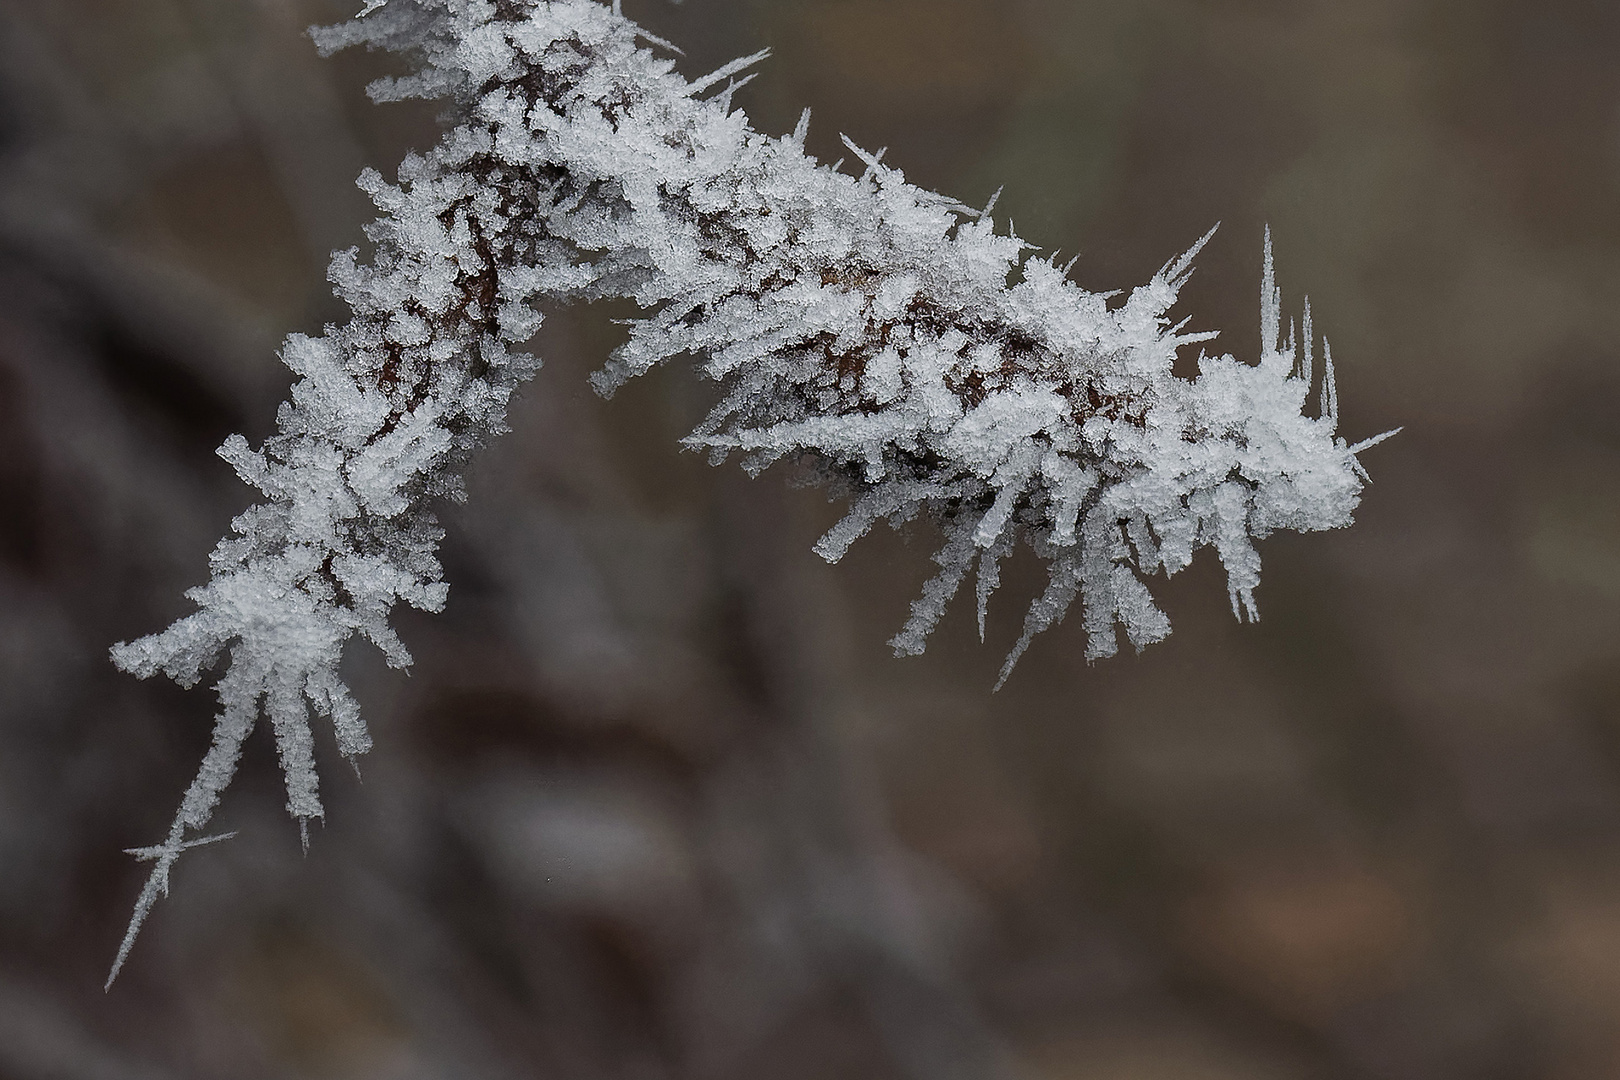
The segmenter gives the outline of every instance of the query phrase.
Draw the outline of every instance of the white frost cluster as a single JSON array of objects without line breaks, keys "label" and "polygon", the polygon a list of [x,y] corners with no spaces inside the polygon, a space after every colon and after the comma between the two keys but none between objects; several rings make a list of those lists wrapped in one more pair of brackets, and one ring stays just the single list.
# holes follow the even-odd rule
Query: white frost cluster
[{"label": "white frost cluster", "polygon": [[510,393],[538,364],[515,350],[541,323],[533,302],[628,296],[645,312],[595,382],[604,393],[673,356],[688,355],[722,388],[721,401],[687,442],[757,470],[786,457],[811,462],[852,505],[816,550],[834,562],[877,521],[932,516],[944,529],[939,568],[892,645],[914,654],[975,566],[980,624],[1002,560],[1022,539],[1049,565],[1050,585],[1031,607],[1002,679],[1034,637],[1080,600],[1092,659],[1115,652],[1116,624],[1139,649],[1170,629],[1141,579],[1185,568],[1198,548],[1213,545],[1226,568],[1234,611],[1252,617],[1260,564],[1252,541],[1276,529],[1324,529],[1348,525],[1364,479],[1352,446],[1339,439],[1330,355],[1316,417],[1303,411],[1314,382],[1311,320],[1284,340],[1268,245],[1262,299],[1265,351],[1256,365],[1202,356],[1196,380],[1172,374],[1176,348],[1214,335],[1184,334],[1166,318],[1196,247],[1121,301],[1083,290],[988,217],[910,183],[854,144],[858,176],[819,164],[803,152],[808,117],[785,139],[757,134],[730,100],[756,54],[691,83],[649,47],[670,48],[597,0],[371,0],[356,21],[316,33],[323,51],[364,44],[416,56],[418,72],[371,88],[377,101],[421,97],[455,101],[461,119],[428,154],[406,158],[393,185],[369,169],[360,180],[379,208],[369,263],[352,250],[334,256],[330,278],[354,315],[318,338],[290,337],[282,357],[298,376],[275,435],[256,451],[237,435],[219,452],[265,499],[238,518],[211,558],[211,581],[189,593],[199,609],[162,633],[114,648],[116,663],[143,678],[160,671],[189,687],[225,657],[214,741],[164,843],[135,853],[155,863],[112,971],[115,977],[177,857],[206,825],[261,711],[274,729],[294,819],[321,817],[309,710],[330,718],[345,756],[363,754],[370,739],[337,669],[346,641],[361,633],[399,667],[411,660],[387,621],[396,602],[436,611],[445,601],[431,501],[459,497],[459,471],[478,444],[501,430]]}]

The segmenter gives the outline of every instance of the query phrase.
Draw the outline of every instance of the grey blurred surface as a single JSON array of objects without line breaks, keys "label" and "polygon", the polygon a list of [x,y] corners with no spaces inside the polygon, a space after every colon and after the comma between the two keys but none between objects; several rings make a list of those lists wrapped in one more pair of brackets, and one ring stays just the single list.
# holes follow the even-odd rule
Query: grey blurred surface
[{"label": "grey blurred surface", "polygon": [[1366,458],[1375,480],[1351,531],[1266,541],[1258,627],[1232,622],[1217,568],[1203,562],[1162,589],[1177,630],[1166,644],[1087,668],[1078,624],[1043,636],[1001,694],[988,692],[1038,568],[1015,560],[981,648],[969,612],[953,610],[923,659],[895,661],[884,645],[929,569],[927,544],[880,531],[831,568],[808,550],[838,509],[770,474],[754,482],[677,449],[708,393],[689,373],[662,371],[603,403],[584,382],[616,340],[611,311],[557,311],[536,343],[547,364],[472,477],[470,503],[446,509],[449,610],[401,620],[418,665],[408,678],[357,652],[351,670],[378,743],[359,782],[323,747],[328,820],[302,858],[267,743],[256,736],[220,819],[238,838],[187,856],[112,994],[99,989],[143,873],[121,850],[160,837],[208,739],[211,698],[117,675],[105,648],[168,623],[246,491],[211,451],[232,430],[263,437],[289,379],[274,357],[281,336],[341,316],[322,279],[328,250],[357,243],[368,210],[351,179],[435,138],[433,107],[371,106],[360,88],[387,65],[375,57],[316,58],[302,28],[351,13],[341,0],[0,0],[0,1078],[453,1077],[1146,1080],[1599,1080],[1620,1075],[1620,6],[1584,0],[626,0],[627,13],[686,48],[689,75],[769,44],[776,55],[737,100],[771,133],[814,107],[810,150],[835,159],[842,131],[926,184],[976,204],[1006,184],[999,210],[1034,244],[1080,254],[1075,276],[1094,289],[1136,284],[1220,219],[1182,308],[1241,357],[1258,348],[1259,234],[1269,221],[1289,304],[1308,294],[1338,359],[1347,434],[1407,429]]}]

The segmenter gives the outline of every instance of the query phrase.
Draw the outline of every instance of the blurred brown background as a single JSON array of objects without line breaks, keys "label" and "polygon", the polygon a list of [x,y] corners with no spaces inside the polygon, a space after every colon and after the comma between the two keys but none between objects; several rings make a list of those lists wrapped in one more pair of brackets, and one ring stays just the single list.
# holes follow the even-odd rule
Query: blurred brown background
[{"label": "blurred brown background", "polygon": [[378,742],[360,783],[328,752],[328,823],[301,859],[268,742],[257,736],[219,818],[238,838],[187,857],[111,995],[99,989],[144,871],[119,850],[158,839],[208,740],[211,697],[114,673],[106,646],[164,626],[247,493],[211,451],[232,430],[263,437],[289,379],[274,355],[283,334],[341,316],[322,279],[328,250],[356,243],[368,210],[351,179],[435,137],[432,106],[370,106],[360,88],[388,65],[374,56],[317,60],[301,28],[350,14],[353,0],[0,0],[0,1078],[188,1077],[1199,1080],[1322,1078],[1595,1080],[1620,1076],[1620,43],[1620,6],[1606,0],[625,0],[628,13],[686,47],[688,75],[768,44],[776,55],[737,100],[771,133],[813,105],[812,151],[834,159],[841,130],[925,184],[978,204],[1005,183],[999,214],[1035,244],[1081,254],[1075,277],[1096,289],[1135,285],[1220,219],[1181,309],[1241,357],[1257,351],[1260,230],[1269,221],[1290,308],[1308,292],[1338,358],[1347,435],[1407,430],[1365,458],[1375,479],[1352,531],[1266,541],[1261,625],[1235,625],[1211,559],[1161,589],[1177,632],[1146,653],[1086,667],[1078,619],[1039,640],[1004,692],[987,692],[1040,573],[1031,559],[1012,567],[982,648],[960,601],[922,660],[895,661],[884,645],[929,569],[929,537],[877,533],[834,568],[808,550],[838,509],[772,475],[754,483],[676,448],[708,397],[690,374],[666,370],[602,403],[584,381],[616,339],[606,310],[557,313],[537,344],[548,362],[447,519],[448,612],[401,621],[419,664],[407,679],[358,651],[350,665]]}]

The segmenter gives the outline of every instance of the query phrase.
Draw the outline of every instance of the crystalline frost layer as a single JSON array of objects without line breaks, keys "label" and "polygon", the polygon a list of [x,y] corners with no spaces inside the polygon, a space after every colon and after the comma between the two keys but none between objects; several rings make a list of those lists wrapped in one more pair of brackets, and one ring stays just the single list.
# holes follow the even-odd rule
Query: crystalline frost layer
[{"label": "crystalline frost layer", "polygon": [[722,390],[720,402],[686,442],[758,470],[786,457],[811,462],[851,508],[815,549],[834,562],[877,521],[932,516],[944,529],[938,567],[892,646],[915,654],[975,566],[980,623],[1002,559],[1022,540],[1047,563],[1051,583],[1031,607],[1002,679],[1031,641],[1080,600],[1091,660],[1114,653],[1118,626],[1139,649],[1170,630],[1141,578],[1186,567],[1199,547],[1214,546],[1227,571],[1234,613],[1254,617],[1260,563],[1252,541],[1276,529],[1317,530],[1348,525],[1365,475],[1340,437],[1329,355],[1317,417],[1304,413],[1314,359],[1308,309],[1302,342],[1283,337],[1268,243],[1262,305],[1265,350],[1256,365],[1204,355],[1193,381],[1171,373],[1176,348],[1214,336],[1183,333],[1166,318],[1197,247],[1112,306],[978,212],[918,187],[852,143],[858,176],[822,166],[803,152],[807,118],[783,139],[755,133],[730,97],[755,55],[689,83],[634,24],[596,0],[373,0],[354,22],[316,32],[323,51],[363,44],[413,55],[417,73],[373,85],[374,99],[449,98],[462,117],[431,152],[404,160],[394,185],[369,169],[359,181],[380,209],[368,263],[354,250],[335,254],[329,276],[353,317],[317,338],[290,336],[282,357],[298,377],[274,435],[256,450],[234,435],[219,452],[265,499],[237,518],[211,557],[211,581],[188,594],[199,609],[163,632],[113,649],[118,666],[144,677],[160,671],[190,687],[224,657],[215,738],[163,844],[134,853],[155,863],[116,961],[115,975],[176,859],[208,821],[261,712],[272,726],[295,819],[321,817],[309,709],[332,720],[341,752],[354,759],[371,745],[356,703],[336,671],[347,640],[363,634],[398,668],[411,661],[387,620],[398,601],[432,612],[445,603],[431,500],[460,497],[459,474],[470,453],[502,427],[508,398],[538,362],[515,350],[541,323],[533,302],[628,296],[645,312],[594,382],[603,393],[671,358],[688,355]]}]

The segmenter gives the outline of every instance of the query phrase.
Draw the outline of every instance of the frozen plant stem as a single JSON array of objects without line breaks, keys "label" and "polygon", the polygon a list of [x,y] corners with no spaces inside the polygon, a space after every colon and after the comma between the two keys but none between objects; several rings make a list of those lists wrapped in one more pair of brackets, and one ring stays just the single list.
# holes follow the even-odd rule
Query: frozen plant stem
[{"label": "frozen plant stem", "polygon": [[1331,355],[1327,355],[1317,416],[1305,415],[1315,361],[1310,317],[1285,339],[1267,239],[1259,364],[1201,355],[1196,380],[1172,375],[1175,350],[1215,335],[1184,334],[1165,317],[1201,243],[1112,307],[1013,235],[998,235],[989,214],[920,189],[852,143],[858,176],[822,166],[803,152],[809,113],[787,138],[761,136],[730,103],[757,53],[691,83],[675,71],[668,47],[598,0],[369,0],[360,18],[315,33],[323,52],[364,44],[413,56],[417,73],[370,87],[377,102],[416,97],[452,101],[460,118],[431,152],[404,160],[395,185],[368,169],[359,180],[382,214],[367,230],[373,253],[337,252],[329,276],[353,316],[315,338],[291,335],[281,357],[298,376],[274,434],[258,450],[234,435],[219,452],[265,498],[237,518],[211,557],[211,580],[188,593],[199,609],[161,633],[113,648],[117,665],[144,678],[161,671],[190,688],[224,656],[214,740],[163,843],[133,852],[155,863],[110,972],[110,987],[180,853],[198,843],[260,714],[273,729],[294,819],[321,818],[309,709],[331,719],[340,751],[353,761],[371,745],[356,702],[337,673],[344,645],[358,633],[400,668],[411,659],[387,621],[397,602],[436,612],[445,602],[433,501],[458,498],[468,456],[502,428],[510,394],[539,364],[520,350],[542,322],[534,303],[629,297],[643,313],[593,383],[603,392],[680,355],[720,385],[720,402],[685,443],[758,472],[783,457],[810,462],[851,509],[815,548],[833,562],[875,523],[930,515],[944,531],[938,566],[892,646],[915,655],[973,568],[981,623],[1002,559],[1022,540],[1046,562],[1050,577],[1001,673],[1003,682],[1032,639],[1080,599],[1091,660],[1114,653],[1117,625],[1139,649],[1170,630],[1141,578],[1186,567],[1199,547],[1213,546],[1227,570],[1233,612],[1254,618],[1260,562],[1251,541],[1276,530],[1347,526],[1365,478],[1353,447],[1338,437]]}]

